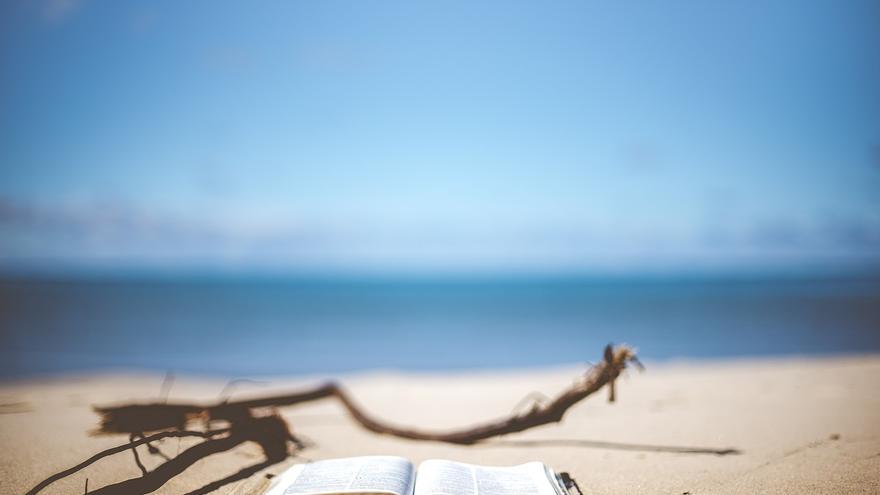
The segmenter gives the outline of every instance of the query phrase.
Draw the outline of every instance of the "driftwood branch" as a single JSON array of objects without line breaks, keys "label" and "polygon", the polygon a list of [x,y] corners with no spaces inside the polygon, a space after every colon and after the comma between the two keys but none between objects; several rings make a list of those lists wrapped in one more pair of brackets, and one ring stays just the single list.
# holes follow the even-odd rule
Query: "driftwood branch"
[{"label": "driftwood branch", "polygon": [[136,433],[164,428],[181,428],[188,422],[196,418],[202,418],[235,422],[237,418],[249,416],[252,409],[287,406],[334,397],[341,403],[353,420],[369,431],[413,440],[434,441],[458,444],[471,444],[493,437],[521,431],[538,426],[561,421],[566,412],[574,405],[607,385],[609,389],[609,401],[615,401],[614,382],[630,362],[639,364],[633,350],[625,346],[613,348],[609,345],[605,348],[603,360],[591,368],[580,381],[550,401],[542,404],[537,403],[525,413],[516,414],[475,426],[446,432],[428,431],[397,426],[378,419],[364,411],[340,385],[331,382],[297,393],[202,406],[190,404],[161,404],[131,405],[96,409],[102,416],[101,433]]},{"label": "driftwood branch", "polygon": [[[609,345],[604,350],[603,360],[594,366],[575,384],[551,400],[534,403],[529,410],[474,426],[450,431],[430,431],[397,426],[378,419],[364,411],[341,386],[332,382],[292,394],[237,401],[226,401],[209,405],[153,403],[94,408],[102,418],[98,433],[126,433],[132,437],[129,443],[106,450],[69,469],[52,475],[29,491],[28,495],[35,494],[53,482],[70,475],[107,456],[125,451],[167,437],[199,436],[207,440],[183,452],[150,472],[145,471],[142,477],[107,486],[92,493],[104,495],[120,493],[150,493],[201,458],[233,448],[246,441],[254,441],[263,448],[266,461],[202,488],[193,493],[203,493],[284,459],[288,456],[287,444],[291,441],[298,450],[304,445],[293,435],[281,416],[254,417],[254,410],[287,406],[334,397],[340,402],[353,420],[369,431],[414,440],[443,442],[462,445],[471,445],[487,439],[561,421],[570,408],[607,385],[609,389],[609,401],[615,401],[615,381],[630,362],[641,367],[633,350],[625,346],[614,348]],[[230,428],[201,431],[185,430],[187,426],[196,421],[227,421]],[[144,436],[144,432],[158,432],[154,435]],[[226,437],[216,437],[227,432]]]},{"label": "driftwood branch", "polygon": [[363,411],[343,389],[334,384],[325,385],[324,393],[337,397],[353,419],[368,431],[414,440],[434,441],[468,445],[493,437],[522,431],[542,425],[561,421],[566,413],[571,407],[608,384],[610,390],[609,401],[615,401],[613,384],[629,362],[635,361],[635,354],[627,347],[612,349],[609,345],[605,350],[604,361],[591,369],[585,378],[546,404],[537,404],[525,413],[513,415],[475,426],[446,432],[439,432],[405,428],[381,421]]}]

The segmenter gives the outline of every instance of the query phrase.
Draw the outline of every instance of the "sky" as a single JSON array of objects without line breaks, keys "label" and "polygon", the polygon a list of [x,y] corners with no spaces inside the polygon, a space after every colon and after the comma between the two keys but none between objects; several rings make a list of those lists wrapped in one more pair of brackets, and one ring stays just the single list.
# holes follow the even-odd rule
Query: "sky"
[{"label": "sky", "polygon": [[880,5],[875,1],[665,2],[490,2],[286,2],[11,0],[0,5],[0,269],[176,269],[396,271],[582,271],[769,270],[820,266],[876,269],[880,261]]}]

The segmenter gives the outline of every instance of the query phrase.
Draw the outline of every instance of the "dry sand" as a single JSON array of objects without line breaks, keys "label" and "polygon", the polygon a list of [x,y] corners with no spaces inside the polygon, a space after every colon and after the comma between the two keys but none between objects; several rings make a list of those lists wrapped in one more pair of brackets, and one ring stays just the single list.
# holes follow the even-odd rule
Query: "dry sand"
[{"label": "dry sand", "polygon": [[[349,420],[339,406],[329,401],[287,408],[282,411],[297,432],[316,444],[302,455],[309,459],[378,454],[401,455],[416,462],[435,457],[485,464],[510,465],[533,460],[543,461],[560,471],[569,471],[587,494],[656,493],[682,494],[727,493],[880,493],[880,356],[863,357],[656,364],[643,373],[632,372],[618,384],[618,403],[608,405],[602,397],[594,396],[572,408],[561,425],[550,425],[471,447],[401,440],[366,432]],[[89,436],[97,421],[90,405],[156,398],[163,377],[122,373],[0,384],[1,492],[19,495],[50,474],[73,465],[103,449],[126,441],[122,436]],[[392,422],[428,427],[453,427],[507,414],[527,392],[539,390],[550,395],[566,387],[581,369],[571,367],[513,372],[411,375],[375,373],[343,377],[344,382],[363,407]],[[186,493],[261,460],[259,447],[247,443],[234,450],[202,459],[155,493]],[[140,475],[129,452],[104,459],[41,493],[81,494],[87,477],[91,489]],[[171,399],[215,399],[224,381],[178,377],[171,392]],[[279,473],[299,459],[292,459],[222,488],[215,493],[258,494],[267,487],[266,473]],[[302,378],[241,386],[237,397],[268,393],[317,381]],[[196,441],[165,440],[160,447],[170,456]],[[680,448],[739,449],[739,454],[682,453]],[[157,466],[162,460],[141,452],[148,469]]]}]

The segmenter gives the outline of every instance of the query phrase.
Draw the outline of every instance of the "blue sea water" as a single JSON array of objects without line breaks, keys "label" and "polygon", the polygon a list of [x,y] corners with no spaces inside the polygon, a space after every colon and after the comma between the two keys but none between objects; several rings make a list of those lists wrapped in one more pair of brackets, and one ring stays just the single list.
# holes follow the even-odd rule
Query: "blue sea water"
[{"label": "blue sea water", "polygon": [[143,369],[240,377],[274,374],[330,373],[377,368],[415,370],[538,366],[596,360],[607,342],[625,342],[635,345],[644,359],[732,357],[741,356],[880,352],[880,278],[628,278],[365,279],[317,278],[147,278],[0,279],[0,377],[15,377],[86,370]]}]

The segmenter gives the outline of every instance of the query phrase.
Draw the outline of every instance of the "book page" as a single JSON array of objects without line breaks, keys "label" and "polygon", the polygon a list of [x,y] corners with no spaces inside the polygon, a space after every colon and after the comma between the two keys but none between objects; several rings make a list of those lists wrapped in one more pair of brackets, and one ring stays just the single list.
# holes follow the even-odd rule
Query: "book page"
[{"label": "book page", "polygon": [[387,456],[367,456],[319,461],[312,463],[296,465],[281,475],[278,483],[265,495],[302,495],[325,494],[358,493],[405,495],[411,495],[414,478],[414,469],[412,464],[404,458]]},{"label": "book page", "polygon": [[535,462],[509,467],[488,467],[442,460],[430,460],[422,463],[418,471],[414,495],[558,495],[555,487],[549,478],[547,469],[541,462]]}]

